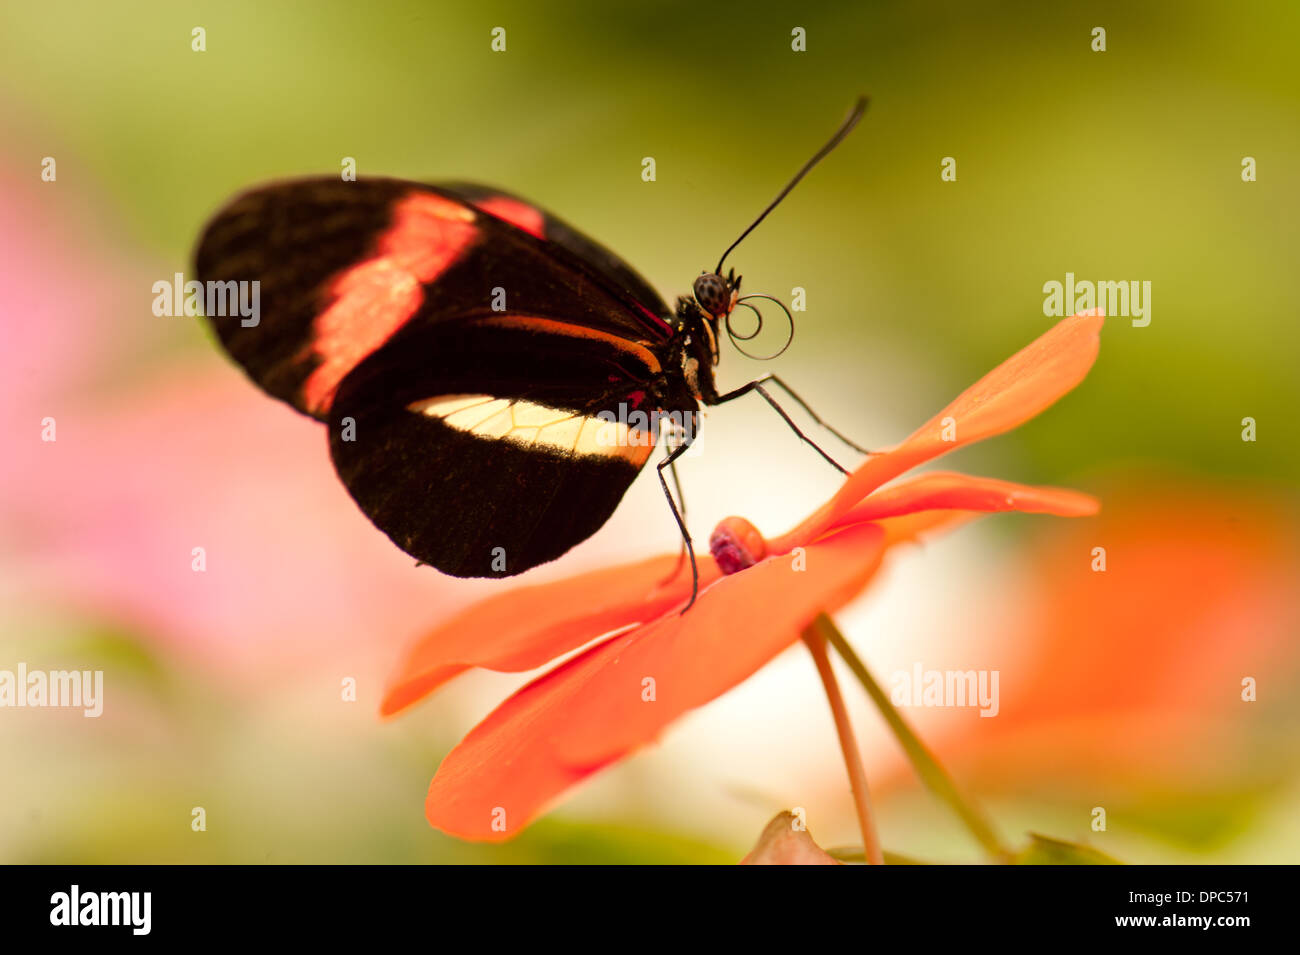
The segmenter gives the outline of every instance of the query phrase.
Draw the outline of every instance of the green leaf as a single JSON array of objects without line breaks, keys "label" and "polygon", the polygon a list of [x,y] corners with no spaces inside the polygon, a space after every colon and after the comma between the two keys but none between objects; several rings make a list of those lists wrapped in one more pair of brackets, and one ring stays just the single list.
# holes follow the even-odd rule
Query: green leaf
[{"label": "green leaf", "polygon": [[1014,856],[1013,865],[1119,865],[1124,863],[1098,850],[1087,846],[1030,832],[1030,844]]},{"label": "green leaf", "polygon": [[[838,847],[825,850],[828,854],[840,862],[866,864],[864,849],[860,847]],[[884,849],[883,856],[886,865],[929,865],[930,863]]]}]

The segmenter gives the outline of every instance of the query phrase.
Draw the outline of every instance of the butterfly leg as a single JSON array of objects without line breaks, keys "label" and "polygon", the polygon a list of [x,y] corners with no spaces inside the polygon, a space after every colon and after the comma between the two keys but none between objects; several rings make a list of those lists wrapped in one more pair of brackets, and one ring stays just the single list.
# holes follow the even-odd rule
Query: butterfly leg
[{"label": "butterfly leg", "polygon": [[760,384],[770,382],[780,388],[793,400],[818,424],[846,445],[859,453],[869,456],[881,453],[861,447],[823,419],[791,388],[778,375],[770,374],[759,379]]},{"label": "butterfly leg", "polygon": [[680,512],[664,476],[665,467],[671,469],[680,496],[680,485],[677,481],[675,462],[690,446],[690,442],[686,441],[672,449],[660,463],[656,465],[657,473],[662,489],[681,533],[686,554],[689,558],[692,572],[692,591],[691,598],[681,612],[683,613],[693,605],[698,594],[698,569],[691,539],[683,517],[684,505]]},{"label": "butterfly leg", "polygon": [[[680,503],[680,512],[684,523],[688,518],[686,504],[675,461],[668,466],[670,471],[677,498]],[[677,577],[685,563],[687,555],[686,545],[684,541],[679,550],[678,559],[672,571],[660,582],[660,586],[665,585]]]},{"label": "butterfly leg", "polygon": [[[798,437],[815,450],[829,463],[843,474],[848,475],[848,471],[818,445],[802,432],[781,406],[762,385],[768,382],[776,383],[784,390],[820,424],[825,425],[820,418],[811,412],[807,405],[774,375],[768,375],[715,399],[711,404],[720,404],[743,396],[751,392],[756,392],[764,398],[771,407],[775,410]],[[857,448],[836,432],[827,428],[847,443]]]}]

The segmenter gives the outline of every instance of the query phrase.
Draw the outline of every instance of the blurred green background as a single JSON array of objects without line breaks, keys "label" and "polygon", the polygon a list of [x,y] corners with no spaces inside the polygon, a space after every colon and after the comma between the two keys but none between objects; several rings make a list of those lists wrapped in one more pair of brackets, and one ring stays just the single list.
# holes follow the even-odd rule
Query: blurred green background
[{"label": "blurred green background", "polygon": [[[356,156],[360,173],[415,178],[465,177],[505,186],[550,207],[621,253],[669,296],[683,293],[838,121],[859,91],[874,97],[866,123],[736,255],[754,290],[810,289],[791,361],[819,364],[829,355],[857,357],[824,369],[826,379],[864,379],[859,395],[920,420],[959,382],[982,372],[1042,327],[1043,282],[1075,276],[1152,281],[1154,318],[1147,329],[1111,324],[1103,367],[1105,403],[1062,407],[1055,425],[1013,437],[1040,479],[1061,479],[1103,457],[1149,457],[1194,471],[1296,477],[1300,442],[1265,439],[1241,453],[1239,418],[1253,413],[1265,434],[1284,434],[1297,352],[1294,289],[1300,155],[1300,76],[1292,62],[1300,15],[1294,3],[1258,3],[1227,11],[1221,3],[903,3],[747,4],[705,9],[691,3],[564,4],[267,4],[6,4],[0,50],[7,124],[60,144],[63,174],[97,182],[123,216],[123,238],[181,268],[204,220],[233,192],[270,177],[337,173],[341,156]],[[895,380],[878,355],[897,353],[926,369],[921,381]],[[957,158],[958,183],[939,181],[943,156]],[[491,53],[489,31],[507,27],[508,52]],[[658,182],[640,182],[640,159],[657,158]],[[807,28],[808,52],[790,51],[791,27]],[[207,52],[190,51],[191,26],[207,28]],[[1259,181],[1242,183],[1240,162],[1256,156]],[[1108,51],[1092,53],[1090,30],[1107,28]],[[199,330],[185,326],[182,347],[207,348]]]},{"label": "blurred green background", "polygon": [[[489,3],[6,3],[0,14],[0,158],[39,188],[39,157],[57,155],[59,179],[93,196],[112,245],[157,279],[183,269],[203,221],[235,191],[276,176],[337,175],[342,157],[355,156],[360,175],[480,180],[532,198],[619,252],[671,300],[725,248],[865,91],[873,101],[864,123],[731,258],[749,290],[787,297],[795,285],[808,289],[808,306],[780,372],[841,427],[868,442],[894,442],[974,379],[1045,329],[1043,283],[1064,278],[1152,282],[1151,325],[1108,321],[1100,362],[1083,389],[1027,428],[961,455],[960,467],[1029,482],[1118,487],[1137,470],[1292,496],[1300,466],[1295,430],[1300,141],[1300,7],[1291,2],[1039,3]],[[159,735],[148,754],[113,738],[68,741],[79,725],[7,719],[5,764],[40,766],[0,815],[0,855],[12,861],[581,861],[731,861],[748,848],[742,836],[638,822],[637,798],[611,823],[557,815],[502,848],[465,845],[428,831],[419,802],[438,757],[468,725],[411,718],[315,738],[280,707],[275,713],[152,646],[146,634],[111,629],[96,614],[15,603],[5,614],[5,653],[130,661],[143,731]],[[115,395],[155,368],[221,361],[198,323],[150,320],[143,290],[131,348],[88,381],[93,394]],[[702,486],[698,538],[715,513],[763,513],[776,530],[834,481],[811,462],[798,499],[771,501],[773,490],[747,480],[726,502]],[[218,826],[201,845],[144,808],[170,787],[182,803],[216,785],[237,827]],[[722,450],[753,443],[752,421],[777,449],[790,449],[761,411],[737,412]],[[727,354],[721,383],[733,386],[768,368]],[[1241,181],[1242,157],[1257,158],[1258,182]],[[490,50],[490,29],[507,28],[507,52]],[[642,157],[656,157],[657,182],[640,181]],[[791,28],[807,29],[807,52],[791,52]],[[940,181],[940,160],[957,159],[957,182]],[[1244,416],[1258,421],[1259,441],[1240,440]],[[206,28],[206,53],[190,50],[192,27]],[[1107,29],[1107,52],[1091,51],[1093,27]],[[68,283],[79,282],[78,249],[68,249]],[[629,553],[672,544],[668,530]],[[76,794],[88,784],[96,790],[93,811]]]}]

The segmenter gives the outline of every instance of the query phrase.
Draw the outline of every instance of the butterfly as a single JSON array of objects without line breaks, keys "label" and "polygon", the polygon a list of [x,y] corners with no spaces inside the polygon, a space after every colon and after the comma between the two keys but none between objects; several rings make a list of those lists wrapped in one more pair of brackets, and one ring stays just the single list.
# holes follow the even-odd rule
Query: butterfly
[{"label": "butterfly", "polygon": [[[671,309],[648,283],[618,256],[547,211],[507,192],[468,183],[425,184],[394,179],[315,178],[268,184],[238,196],[210,219],[197,244],[193,270],[203,284],[258,283],[260,312],[255,321],[208,316],[222,348],[262,390],[328,425],[330,455],[338,477],[361,511],[403,551],[451,576],[511,576],[557,558],[602,527],[666,433],[666,454],[656,468],[698,585],[694,548],[682,513],[663,474],[668,470],[682,499],[674,465],[698,434],[700,405],[718,405],[754,391],[767,400],[795,432],[838,469],[845,470],[800,431],[765,386],[778,386],[822,425],[828,427],[775,375],[720,394],[714,380],[722,331],[741,349],[763,326],[757,300],[777,304],[794,326],[788,308],[770,295],[741,295],[741,277],[721,271],[728,255],[854,127],[868,106],[864,96],[837,131],[718,260]],[[741,335],[731,323],[738,305],[753,310],[758,327]]]}]

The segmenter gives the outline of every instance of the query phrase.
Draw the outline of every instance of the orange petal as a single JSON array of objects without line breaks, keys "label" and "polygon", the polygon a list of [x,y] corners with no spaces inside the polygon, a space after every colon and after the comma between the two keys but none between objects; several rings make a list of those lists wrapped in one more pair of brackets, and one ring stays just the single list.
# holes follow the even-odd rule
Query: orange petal
[{"label": "orange petal", "polygon": [[[922,543],[924,539],[954,530],[961,525],[982,516],[979,512],[951,510],[926,510],[894,517],[888,517],[872,523],[884,532],[883,544],[886,551],[903,544]],[[874,574],[874,568],[847,584],[838,594],[830,598],[823,609],[829,614],[833,614],[858,598]],[[834,535],[843,531],[842,526],[829,532]]]},{"label": "orange petal", "polygon": [[464,839],[501,840],[516,834],[555,797],[579,780],[654,739],[678,716],[711,700],[745,679],[797,639],[801,629],[820,611],[862,581],[878,564],[883,551],[884,531],[866,523],[831,535],[806,550],[798,564],[789,555],[770,559],[714,583],[684,616],[671,611],[653,622],[600,643],[522,688],[485,719],[444,759],[430,787],[425,809],[431,825]]},{"label": "orange petal", "polygon": [[[380,708],[385,717],[410,706],[465,669],[476,666],[500,671],[519,672],[539,667],[601,635],[652,618],[686,600],[692,587],[689,566],[677,567],[678,558],[666,556],[600,570],[544,584],[516,588],[476,604],[434,629],[415,644],[390,682]],[[703,556],[698,560],[701,591],[718,578],[719,572],[711,557]]]},{"label": "orange petal", "polygon": [[[775,551],[784,551],[816,538],[876,488],[918,465],[952,450],[1009,431],[1043,411],[1074,387],[1087,375],[1099,351],[1099,335],[1104,319],[1099,313],[1082,313],[1062,321],[978,381],[893,450],[869,458],[846,481],[833,498],[791,532],[770,542]],[[945,420],[953,419],[953,440],[944,441]]]},{"label": "orange petal", "polygon": [[922,538],[931,536],[939,531],[948,532],[963,524],[984,515],[974,512],[950,510],[933,510],[917,512],[901,516],[881,519],[877,524],[884,529],[886,536],[886,547],[891,548],[902,543],[919,543]]},{"label": "orange petal", "polygon": [[1070,517],[1088,516],[1097,513],[1099,506],[1095,498],[1074,490],[1049,487],[1037,487],[950,472],[931,472],[872,493],[835,522],[838,526],[905,515],[926,510],[959,510],[983,512],[1016,511],[1030,513],[1044,513]]},{"label": "orange petal", "polygon": [[[1068,516],[1082,516],[1097,513],[1097,502],[1089,496],[1065,489],[1028,487],[999,481],[943,472],[933,472],[870,495],[843,518],[836,528],[851,526],[858,519],[871,520],[884,530],[886,549],[906,543],[918,543],[941,532],[946,533],[965,523],[989,513],[1008,509]],[[826,610],[832,612],[858,596],[862,585],[846,589],[840,601],[828,603]]]}]

